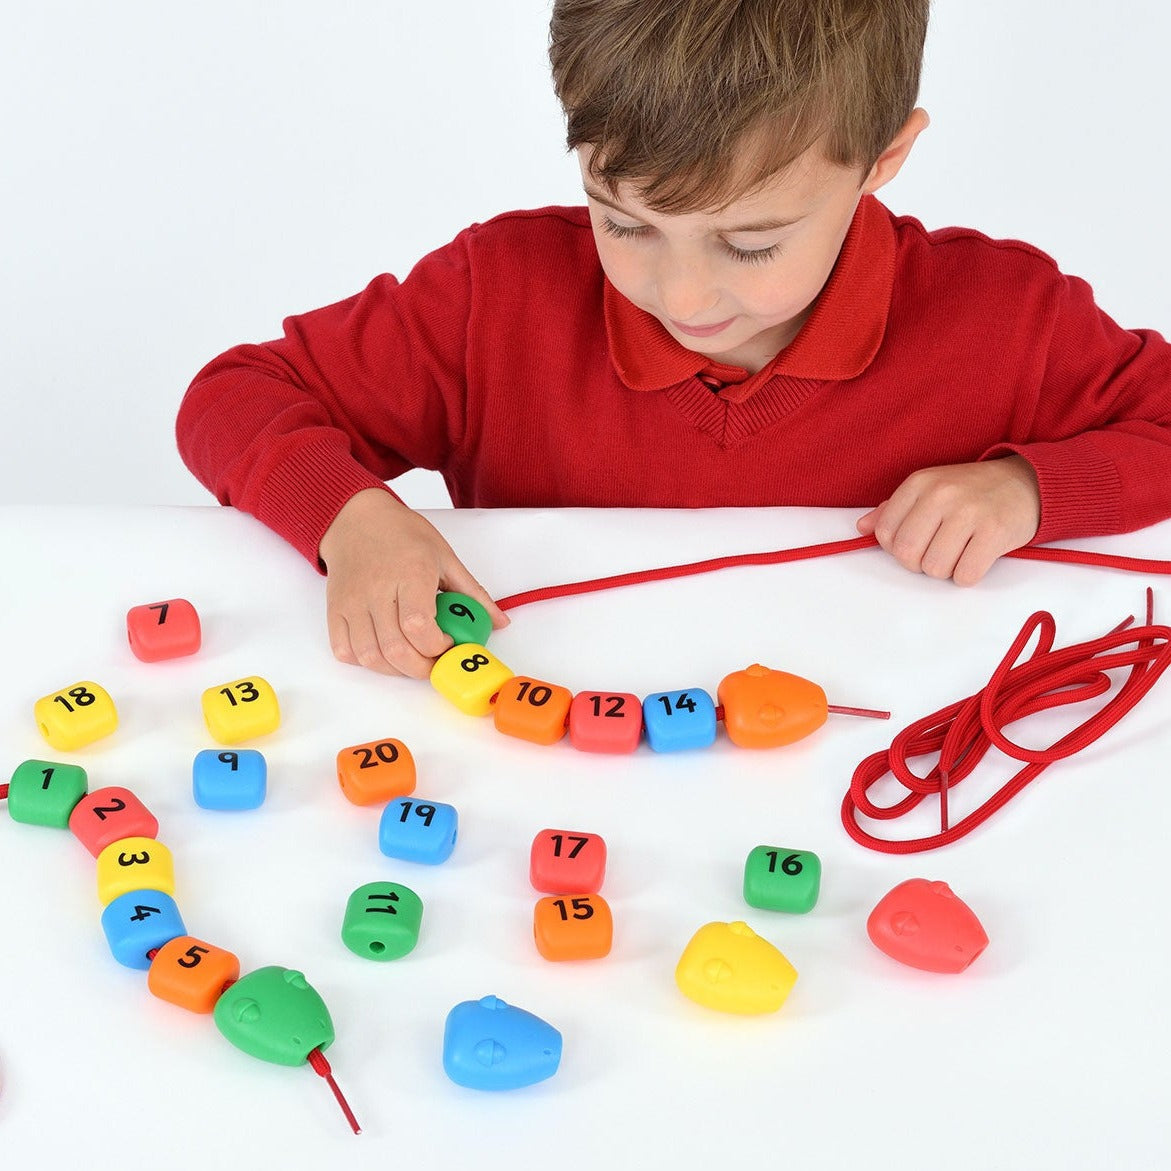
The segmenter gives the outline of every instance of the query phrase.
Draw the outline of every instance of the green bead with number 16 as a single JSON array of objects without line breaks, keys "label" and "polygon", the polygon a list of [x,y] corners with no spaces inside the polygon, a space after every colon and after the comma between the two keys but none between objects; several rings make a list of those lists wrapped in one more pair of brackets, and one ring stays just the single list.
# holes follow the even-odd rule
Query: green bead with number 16
[{"label": "green bead with number 16", "polygon": [[812,909],[818,900],[821,872],[821,861],[815,853],[763,845],[753,848],[746,861],[744,875],[744,899],[750,905],[757,908],[795,913],[805,913]]}]

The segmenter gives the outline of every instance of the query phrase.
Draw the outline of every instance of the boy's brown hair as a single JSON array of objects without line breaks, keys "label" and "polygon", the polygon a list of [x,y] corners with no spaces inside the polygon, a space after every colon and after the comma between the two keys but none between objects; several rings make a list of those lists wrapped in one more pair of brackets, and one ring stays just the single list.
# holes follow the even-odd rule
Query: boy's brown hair
[{"label": "boy's brown hair", "polygon": [[550,31],[550,57],[556,93],[567,115],[567,146],[593,145],[591,173],[611,190],[620,182],[634,182],[644,203],[665,214],[722,208],[785,168],[816,141],[829,161],[868,170],[896,135],[915,106],[930,0],[555,0]]}]

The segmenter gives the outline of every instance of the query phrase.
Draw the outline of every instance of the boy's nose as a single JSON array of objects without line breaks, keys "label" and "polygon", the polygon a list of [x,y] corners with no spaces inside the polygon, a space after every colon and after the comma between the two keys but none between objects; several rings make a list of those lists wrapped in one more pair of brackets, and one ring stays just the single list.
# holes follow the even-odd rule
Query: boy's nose
[{"label": "boy's nose", "polygon": [[657,281],[660,305],[665,315],[683,324],[697,323],[706,325],[709,312],[719,300],[719,293],[700,271],[692,268],[680,268],[666,272],[661,272]]}]

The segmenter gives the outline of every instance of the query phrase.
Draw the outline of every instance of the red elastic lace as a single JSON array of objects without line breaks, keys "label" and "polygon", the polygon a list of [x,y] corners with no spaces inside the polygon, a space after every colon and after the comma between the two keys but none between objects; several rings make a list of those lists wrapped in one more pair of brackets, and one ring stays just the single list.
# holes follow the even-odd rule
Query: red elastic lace
[{"label": "red elastic lace", "polygon": [[[899,854],[925,851],[957,841],[1000,809],[1049,766],[1092,744],[1140,701],[1171,663],[1171,627],[1153,624],[1153,596],[1148,588],[1146,624],[1132,628],[1132,618],[1098,639],[1055,650],[1056,622],[1048,612],[1037,612],[1028,619],[983,689],[909,725],[896,736],[889,747],[864,759],[857,767],[842,805],[842,823],[853,840],[876,851]],[[849,539],[774,551],[736,555],[534,589],[500,599],[496,605],[506,611],[538,601],[748,565],[780,564],[876,547],[872,535]],[[1110,671],[1130,668],[1114,696],[1081,724],[1047,748],[1029,749],[1008,739],[1003,729],[1014,721],[1051,708],[1096,699],[1113,688]],[[970,774],[992,746],[1025,765],[975,811],[951,825],[948,811],[948,792]],[[1026,547],[1007,554],[1020,559],[1076,564],[1158,575],[1171,575],[1171,561],[1044,547]],[[859,815],[882,822],[900,817],[931,796],[940,800],[941,832],[907,841],[878,838],[860,826]],[[868,790],[890,772],[909,792],[889,807],[871,803]],[[908,761],[937,753],[939,761],[922,777],[911,772]],[[1017,662],[1035,633],[1038,645],[1023,662]]]}]

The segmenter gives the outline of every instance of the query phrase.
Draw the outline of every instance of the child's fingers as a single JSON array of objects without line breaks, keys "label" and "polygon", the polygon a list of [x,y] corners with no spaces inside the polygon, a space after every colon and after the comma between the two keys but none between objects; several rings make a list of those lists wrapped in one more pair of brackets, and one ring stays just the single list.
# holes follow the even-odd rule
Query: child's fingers
[{"label": "child's fingers", "polygon": [[415,653],[427,661],[428,671],[436,658],[453,645],[451,638],[440,629],[436,622],[436,594],[434,580],[429,581],[410,579],[399,583],[397,594],[397,625],[402,635]]},{"label": "child's fingers", "polygon": [[491,620],[493,629],[500,629],[508,625],[511,620],[505,612],[500,610],[490,595],[458,560],[454,560],[444,575],[442,582],[443,588],[462,593],[474,598],[486,607]]}]

